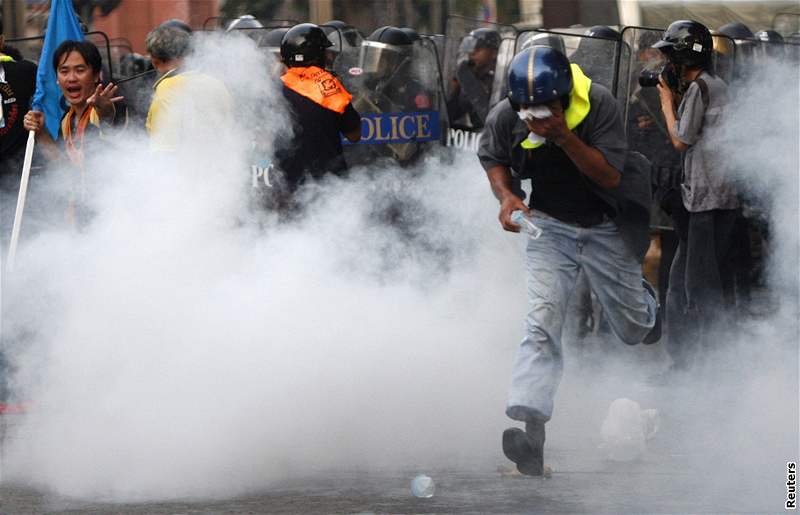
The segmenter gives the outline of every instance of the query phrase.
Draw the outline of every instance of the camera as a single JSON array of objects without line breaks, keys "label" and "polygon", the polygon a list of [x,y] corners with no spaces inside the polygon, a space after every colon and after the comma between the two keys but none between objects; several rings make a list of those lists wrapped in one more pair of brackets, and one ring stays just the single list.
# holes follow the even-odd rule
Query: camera
[{"label": "camera", "polygon": [[678,79],[673,70],[668,64],[661,67],[653,69],[651,68],[646,68],[642,70],[639,76],[638,81],[641,87],[656,87],[659,83],[659,78],[663,77],[668,86],[673,90],[677,89],[679,83]]}]

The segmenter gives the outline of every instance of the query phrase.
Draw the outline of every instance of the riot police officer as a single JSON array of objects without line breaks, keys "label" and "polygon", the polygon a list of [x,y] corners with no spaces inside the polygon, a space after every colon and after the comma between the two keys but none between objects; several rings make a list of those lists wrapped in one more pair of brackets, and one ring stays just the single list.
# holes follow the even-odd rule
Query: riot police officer
[{"label": "riot police officer", "polygon": [[468,128],[479,129],[483,127],[490,107],[490,100],[498,51],[501,43],[501,36],[495,29],[480,28],[472,31],[462,41],[459,48],[459,53],[463,56],[458,65],[455,76],[451,83],[450,97],[447,102],[448,115],[451,121],[457,124],[460,118],[467,116],[468,120],[465,124]]},{"label": "riot police officer", "polygon": [[[506,412],[508,417],[525,423],[525,431],[513,427],[503,433],[503,451],[524,475],[542,475],[545,423],[551,418],[554,398],[563,368],[561,337],[568,300],[582,269],[603,308],[612,331],[628,345],[657,340],[657,302],[654,291],[642,278],[641,262],[625,236],[630,228],[622,223],[620,205],[629,202],[644,206],[645,223],[636,234],[638,240],[647,243],[646,215],[650,199],[645,185],[646,199],[630,194],[634,189],[620,188],[626,159],[625,135],[618,104],[608,89],[589,80],[576,65],[571,65],[566,56],[547,46],[534,46],[519,53],[510,64],[508,76],[508,98],[491,108],[477,154],[488,176],[493,193],[500,202],[499,220],[505,231],[520,232],[520,227],[511,221],[511,213],[518,210],[530,215],[543,232],[537,240],[530,240],[527,250],[529,312],[526,318],[526,334],[517,350]],[[511,189],[513,175],[531,179],[533,193],[527,206]]]},{"label": "riot police officer", "polygon": [[599,25],[588,28],[584,33],[584,37],[580,39],[579,46],[570,58],[570,61],[580,65],[585,74],[594,81],[599,83],[611,89],[613,84],[614,74],[614,63],[617,53],[617,46],[621,41],[620,33],[608,26]]},{"label": "riot police officer", "polygon": [[384,112],[400,111],[405,112],[429,109],[432,107],[432,96],[414,67],[414,40],[405,32],[397,27],[385,26],[377,29],[362,43],[359,66],[364,76],[365,89],[372,92],[378,106]]},{"label": "riot police officer", "polygon": [[283,184],[288,192],[292,192],[308,177],[318,178],[327,173],[342,175],[347,167],[344,159],[340,133],[354,143],[360,140],[361,124],[359,115],[351,104],[351,96],[335,76],[325,69],[326,56],[325,51],[332,45],[321,28],[315,24],[305,23],[292,27],[283,37],[280,49],[282,61],[289,68],[281,78],[283,84],[282,93],[288,104],[294,127],[290,141],[284,142],[276,152],[276,164],[283,177]]}]

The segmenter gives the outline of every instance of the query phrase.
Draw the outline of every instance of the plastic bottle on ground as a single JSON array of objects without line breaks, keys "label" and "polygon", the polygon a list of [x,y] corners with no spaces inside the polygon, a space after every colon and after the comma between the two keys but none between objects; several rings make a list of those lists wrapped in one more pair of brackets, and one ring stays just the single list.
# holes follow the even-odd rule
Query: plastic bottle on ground
[{"label": "plastic bottle on ground", "polygon": [[433,479],[427,475],[421,474],[415,477],[411,482],[411,492],[415,497],[422,498],[430,498],[434,496],[435,487]]}]

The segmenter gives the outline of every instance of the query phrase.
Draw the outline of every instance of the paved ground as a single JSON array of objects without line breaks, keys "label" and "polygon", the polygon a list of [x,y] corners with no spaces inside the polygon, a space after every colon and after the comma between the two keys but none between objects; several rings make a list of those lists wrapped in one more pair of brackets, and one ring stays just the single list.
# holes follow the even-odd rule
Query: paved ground
[{"label": "paved ground", "polygon": [[[496,469],[507,464],[499,454],[499,436],[485,445],[497,454],[476,458],[475,462],[427,470],[332,470],[271,482],[253,494],[227,499],[189,499],[176,501],[126,504],[93,499],[71,499],[28,486],[0,483],[0,513],[134,513],[173,514],[198,513],[782,513],[786,490],[786,462],[798,459],[798,402],[796,360],[780,363],[769,359],[760,370],[748,370],[751,361],[744,350],[738,366],[752,378],[737,384],[737,370],[730,371],[734,379],[718,385],[718,379],[703,380],[702,372],[690,383],[653,386],[643,379],[661,366],[657,347],[621,351],[632,361],[640,361],[640,375],[623,378],[642,406],[659,406],[661,413],[661,428],[642,459],[633,463],[608,462],[597,449],[597,427],[567,427],[576,419],[568,413],[573,396],[586,397],[571,409],[596,410],[601,418],[609,400],[591,389],[591,384],[612,371],[597,370],[598,353],[607,357],[608,350],[597,344],[572,350],[569,363],[579,365],[569,370],[559,398],[561,412],[548,427],[547,461],[555,469],[551,479],[503,477]],[[410,480],[421,471],[432,476],[437,486],[433,499],[417,499],[409,493]],[[712,359],[708,371],[720,368]]]},{"label": "paved ground", "polygon": [[710,470],[681,468],[678,457],[666,464],[652,456],[646,461],[632,465],[616,466],[601,462],[588,462],[556,454],[555,459],[569,470],[556,471],[550,479],[526,478],[503,478],[494,470],[446,470],[429,472],[436,481],[436,495],[429,499],[417,499],[410,495],[408,485],[413,472],[354,473],[336,472],[324,477],[313,477],[288,481],[257,494],[234,499],[130,504],[111,504],[70,500],[24,488],[7,485],[0,488],[0,512],[5,513],[147,513],[168,514],[191,513],[451,513],[512,513],[525,512],[550,513],[764,513],[781,511],[780,483],[777,498],[767,499],[745,482],[753,478],[741,477],[742,483],[731,489],[719,484]]}]

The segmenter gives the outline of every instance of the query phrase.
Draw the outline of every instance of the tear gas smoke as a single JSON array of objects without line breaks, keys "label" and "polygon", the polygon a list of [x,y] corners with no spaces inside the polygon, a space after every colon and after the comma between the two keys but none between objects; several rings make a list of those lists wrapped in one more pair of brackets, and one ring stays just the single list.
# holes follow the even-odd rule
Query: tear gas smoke
[{"label": "tear gas smoke", "polygon": [[[81,233],[51,228],[29,238],[19,255],[4,324],[17,370],[15,393],[35,403],[6,443],[5,480],[31,484],[69,496],[117,500],[231,496],[265,487],[273,481],[324,469],[478,466],[501,463],[500,432],[511,423],[502,416],[512,357],[521,335],[525,305],[523,237],[502,232],[496,220],[497,206],[474,155],[458,156],[453,164],[434,156],[419,165],[423,173],[388,167],[377,174],[354,170],[350,180],[329,179],[302,192],[307,211],[298,221],[284,225],[248,210],[249,162],[253,134],[269,153],[288,125],[274,80],[267,78],[268,62],[248,39],[212,39],[202,42],[196,65],[230,84],[237,106],[234,127],[219,127],[213,146],[184,138],[188,150],[172,160],[150,156],[143,141],[126,141],[94,161],[92,191],[93,220]],[[780,310],[766,322],[752,323],[738,335],[726,335],[705,373],[669,390],[646,389],[638,381],[658,364],[660,348],[629,348],[618,342],[602,342],[579,357],[571,344],[546,451],[557,457],[562,449],[596,456],[600,424],[612,399],[626,396],[662,413],[662,457],[687,452],[693,466],[721,456],[732,478],[741,477],[741,468],[771,463],[776,469],[757,481],[756,505],[782,487],[780,461],[796,456],[797,394],[796,360],[797,319]],[[771,206],[777,239],[773,278],[795,276],[797,235],[782,224],[797,213],[797,126],[784,109],[775,109],[777,125],[795,131],[768,133],[775,146],[794,145],[791,149],[769,153],[766,136],[758,138],[757,152],[743,157],[741,170],[758,175],[764,190],[784,197]],[[377,220],[382,207],[398,200],[411,207],[403,230]],[[766,85],[775,104],[788,93],[775,80]],[[741,141],[726,139],[726,156],[740,156]],[[753,134],[751,121],[735,133]],[[661,476],[657,488],[670,488]],[[723,495],[707,488],[702,495]]]}]

